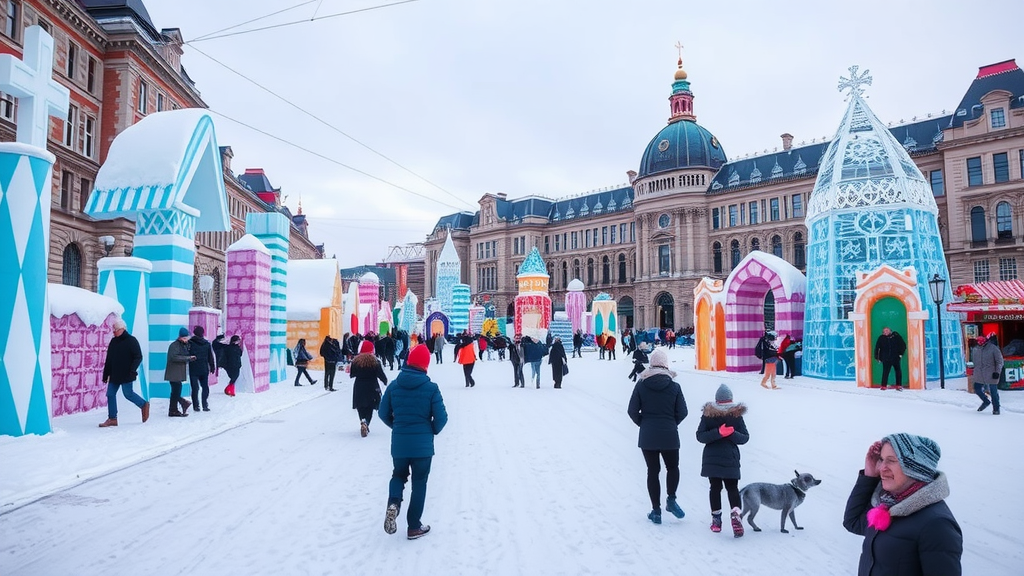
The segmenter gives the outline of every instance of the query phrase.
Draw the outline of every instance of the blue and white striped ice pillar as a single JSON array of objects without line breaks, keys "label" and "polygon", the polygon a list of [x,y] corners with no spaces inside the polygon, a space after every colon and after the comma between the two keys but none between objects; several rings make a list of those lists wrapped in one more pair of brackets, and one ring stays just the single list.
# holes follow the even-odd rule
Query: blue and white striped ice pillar
[{"label": "blue and white striped ice pillar", "polygon": [[2,143],[0,147],[0,435],[46,434],[50,432],[51,363],[49,307],[47,299],[47,265],[48,261],[51,195],[51,172],[55,157],[43,149],[18,143]]},{"label": "blue and white striped ice pillar", "polygon": [[[194,240],[198,212],[190,213],[180,209],[161,209],[138,211],[133,255],[151,262],[153,267],[150,282],[149,329],[149,381],[151,397],[170,398],[170,385],[163,379],[168,348],[171,342],[178,338],[179,329],[189,325],[189,310],[192,306],[195,249]],[[190,389],[187,383],[183,388],[183,395],[188,396]]]},{"label": "blue and white striped ice pillar", "polygon": [[270,384],[286,381],[288,377],[286,372],[287,360],[287,269],[290,240],[290,221],[284,214],[275,213],[251,213],[246,215],[246,232],[256,237],[269,249],[271,257],[271,295],[270,330]]},{"label": "blue and white striped ice pillar", "polygon": [[147,370],[150,365],[150,340],[149,309],[151,273],[154,267],[149,261],[134,257],[105,257],[96,262],[99,272],[98,293],[114,299],[124,307],[122,318],[126,325],[127,331],[139,341],[143,357],[138,373],[139,394],[146,400],[150,400],[150,379]]}]

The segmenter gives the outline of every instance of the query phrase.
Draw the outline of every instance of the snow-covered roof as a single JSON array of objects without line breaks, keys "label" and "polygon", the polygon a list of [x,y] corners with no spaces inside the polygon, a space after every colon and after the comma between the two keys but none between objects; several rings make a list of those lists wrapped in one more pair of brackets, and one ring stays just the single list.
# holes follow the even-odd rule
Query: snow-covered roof
[{"label": "snow-covered roof", "polygon": [[48,287],[48,296],[50,308],[50,315],[57,318],[75,314],[88,326],[100,326],[111,313],[120,316],[124,311],[124,307],[115,299],[76,287],[50,283]]},{"label": "snow-covered roof", "polygon": [[227,252],[254,250],[265,254],[270,255],[269,249],[258,239],[254,236],[250,234],[244,234],[239,240],[232,244],[227,248]]},{"label": "snow-covered roof", "polygon": [[750,261],[754,261],[778,274],[787,299],[791,299],[794,294],[806,294],[806,276],[791,264],[785,260],[767,252],[756,250],[751,252],[735,267],[726,280],[724,286],[728,290],[737,274],[744,270]]},{"label": "snow-covered roof", "polygon": [[335,292],[336,284],[340,282],[339,265],[336,259],[288,260],[287,279],[287,311],[286,316],[289,321],[319,321],[321,317],[321,309],[331,307],[334,303],[333,299]]},{"label": "snow-covered roof", "polygon": [[230,226],[220,153],[216,140],[213,121],[205,109],[181,109],[150,114],[118,135],[111,144],[106,160],[99,170],[86,210],[89,215],[102,219],[123,217],[134,220],[139,211],[155,209],[176,209],[197,216],[196,231],[229,231]]},{"label": "snow-covered roof", "polygon": [[571,292],[581,292],[585,289],[585,285],[579,278],[571,280],[567,286],[567,290]]}]

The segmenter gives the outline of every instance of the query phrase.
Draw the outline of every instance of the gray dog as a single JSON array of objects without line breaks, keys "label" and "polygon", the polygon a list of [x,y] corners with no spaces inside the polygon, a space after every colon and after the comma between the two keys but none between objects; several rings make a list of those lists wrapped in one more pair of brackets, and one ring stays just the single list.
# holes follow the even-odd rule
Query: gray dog
[{"label": "gray dog", "polygon": [[781,533],[788,533],[785,527],[787,514],[796,530],[803,530],[797,524],[794,511],[804,500],[807,491],[810,487],[819,485],[821,481],[814,478],[811,474],[794,471],[796,477],[787,484],[752,483],[744,487],[740,492],[743,506],[741,514],[741,518],[749,512],[748,522],[755,532],[762,531],[754,522],[754,517],[762,505],[769,508],[782,511],[781,520]]}]

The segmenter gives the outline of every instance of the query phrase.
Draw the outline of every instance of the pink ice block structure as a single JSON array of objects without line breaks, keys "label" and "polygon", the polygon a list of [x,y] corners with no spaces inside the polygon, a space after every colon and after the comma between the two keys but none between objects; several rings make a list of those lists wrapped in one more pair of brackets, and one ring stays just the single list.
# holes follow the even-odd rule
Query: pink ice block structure
[{"label": "pink ice block structure", "polygon": [[253,392],[266,392],[270,385],[270,323],[271,301],[271,258],[268,250],[253,236],[247,234],[229,248],[227,256],[227,315],[225,335],[229,338],[236,334],[240,336],[248,351],[254,379]]},{"label": "pink ice block structure", "polygon": [[586,295],[582,292],[571,291],[566,293],[565,300],[565,310],[571,323],[573,334],[582,330],[586,332],[583,321],[583,317],[586,307]]},{"label": "pink ice block structure", "polygon": [[[198,307],[194,307],[189,310],[189,330],[194,330],[195,326],[202,326],[205,333],[205,338],[211,342],[216,338],[218,334],[221,311],[213,308]],[[218,383],[219,369],[217,372],[208,376],[208,384],[212,386]],[[225,340],[225,344],[231,339],[226,336]]]},{"label": "pink ice block structure", "polygon": [[362,316],[361,321],[362,334],[375,333],[379,330],[378,319],[380,308],[380,281],[376,274],[368,272],[359,279],[358,293],[359,307]]},{"label": "pink ice block structure", "polygon": [[107,346],[112,336],[113,323],[118,317],[110,313],[100,325],[88,325],[76,314],[70,314],[60,317],[50,316],[51,353],[52,365],[52,416],[56,417],[87,411],[107,405],[106,386],[102,379]]}]

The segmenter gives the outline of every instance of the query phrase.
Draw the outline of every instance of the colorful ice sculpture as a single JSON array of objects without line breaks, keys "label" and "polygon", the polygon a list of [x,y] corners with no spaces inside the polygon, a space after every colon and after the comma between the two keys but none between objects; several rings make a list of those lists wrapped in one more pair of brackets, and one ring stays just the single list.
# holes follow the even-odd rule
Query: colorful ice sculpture
[{"label": "colorful ice sculpture", "polygon": [[470,287],[465,284],[455,284],[452,288],[452,310],[450,316],[450,324],[449,329],[456,334],[461,333],[469,328],[469,309],[471,304],[470,293]]},{"label": "colorful ice sculpture", "polygon": [[416,311],[418,303],[418,297],[410,290],[408,290],[403,300],[398,324],[399,329],[412,334],[416,329],[416,320],[417,316]]},{"label": "colorful ice sculpture", "polygon": [[453,287],[461,282],[461,261],[455,248],[449,231],[447,238],[438,258],[435,284],[436,296],[439,302],[440,310],[450,315],[452,311],[453,301]]},{"label": "colorful ice sculpture", "polygon": [[154,265],[151,280],[149,363],[150,393],[156,397],[169,397],[169,384],[163,380],[168,345],[177,338],[178,330],[188,324],[188,312],[192,305],[196,231],[230,231],[220,152],[216,140],[213,122],[207,111],[200,108],[151,113],[118,135],[112,143],[105,162],[100,169],[86,208],[88,214],[99,219],[122,217],[137,221],[133,255],[148,260]]},{"label": "colorful ice sculpture", "polygon": [[515,299],[514,305],[515,311],[514,325],[516,334],[526,335],[541,341],[546,339],[551,320],[552,308],[552,303],[548,293],[549,276],[544,263],[537,247],[533,247],[526,259],[522,264],[517,279],[519,294]]},{"label": "colorful ice sculpture", "polygon": [[[205,338],[210,341],[214,340],[220,332],[220,319],[222,311],[217,309],[204,307],[194,307],[189,310],[189,322],[188,327],[191,332],[196,326],[200,326],[204,329]],[[208,385],[211,386],[218,384],[219,369],[216,373],[208,375]],[[231,337],[227,337],[228,342]]]},{"label": "colorful ice sculpture", "polygon": [[359,301],[359,286],[358,282],[351,282],[347,292],[343,299],[344,330],[353,335],[363,333],[360,320],[361,318],[361,313]]},{"label": "colorful ice sculpture", "polygon": [[247,386],[239,387],[240,382],[236,382],[236,392],[263,392],[269,390],[271,299],[271,252],[254,236],[247,234],[227,248],[227,278],[226,283],[227,309],[226,334],[239,335],[247,352],[253,378],[251,391]]},{"label": "colorful ice sculpture", "polygon": [[584,329],[583,316],[586,310],[586,297],[583,291],[585,287],[582,281],[578,279],[574,279],[567,285],[567,292],[565,298],[565,310],[571,325],[572,334]]},{"label": "colorful ice sculpture", "polygon": [[476,334],[483,333],[483,325],[485,317],[485,310],[483,306],[473,305],[469,309],[469,329],[471,333]]},{"label": "colorful ice sculpture", "polygon": [[391,307],[389,302],[385,300],[381,300],[379,304],[379,309],[377,317],[377,332],[380,334],[390,334],[392,327],[393,317]]},{"label": "colorful ice sculpture", "polygon": [[287,288],[289,283],[288,272],[288,257],[290,241],[290,229],[291,223],[287,216],[278,212],[258,213],[246,214],[246,232],[260,240],[270,251],[272,262],[271,315],[270,382],[274,384],[286,381],[287,353],[288,344],[287,337],[288,329],[287,306],[288,295]]},{"label": "colorful ice sculpture", "polygon": [[380,281],[378,276],[372,272],[368,272],[359,278],[358,290],[360,317],[361,334],[375,333],[378,329],[378,317],[380,306]]},{"label": "colorful ice sculpture", "polygon": [[726,297],[723,280],[703,277],[694,288],[694,316],[696,369],[701,370],[712,370],[719,371],[726,370],[726,356],[727,352],[725,303]]},{"label": "colorful ice sculpture", "polygon": [[306,339],[307,348],[315,358],[309,363],[309,367],[316,370],[323,370],[323,359],[318,352],[323,339],[329,335],[340,340],[342,333],[342,306],[341,283],[338,260],[332,259],[318,259],[316,260],[290,260],[288,264],[289,281],[287,291],[287,347],[294,348],[300,338]]},{"label": "colorful ice sculpture", "polygon": [[450,319],[442,312],[438,310],[430,313],[426,318],[424,324],[423,334],[429,337],[433,337],[438,334],[446,335],[453,332],[450,327]]},{"label": "colorful ice sculpture", "polygon": [[602,334],[615,336],[617,331],[617,303],[609,294],[601,292],[597,295],[591,304],[591,311],[593,315],[594,331],[595,336]]},{"label": "colorful ice sculpture", "polygon": [[[802,374],[816,378],[864,381],[858,370],[872,369],[871,382],[880,381],[880,363],[859,364],[856,355],[857,340],[878,334],[886,325],[906,338],[913,324],[916,304],[895,297],[876,299],[856,313],[860,275],[873,275],[885,264],[901,274],[912,271],[916,279],[910,285],[916,294],[915,302],[932,302],[926,281],[936,275],[944,279],[949,278],[938,227],[936,202],[929,184],[901,144],[874,114],[861,96],[862,85],[870,83],[870,77],[853,67],[850,78],[841,80],[840,89],[851,88],[847,110],[833,140],[825,152],[808,205],[806,221],[809,237],[807,267],[807,312],[804,329]],[[942,314],[943,354],[946,376],[955,377],[965,374],[962,334],[956,314]],[[919,352],[925,359],[928,379],[939,379],[938,326],[934,309],[925,310],[924,339],[921,343],[907,341],[908,346],[921,346],[925,349],[904,355],[905,362]],[[945,302],[952,299],[950,283],[946,283]],[[866,322],[858,325],[856,314],[867,314]],[[869,332],[858,335],[858,326]]]},{"label": "colorful ice sculpture", "polygon": [[8,54],[0,55],[0,90],[18,99],[17,142],[0,144],[0,230],[6,231],[0,242],[0,261],[4,264],[0,277],[0,318],[3,322],[0,338],[0,357],[17,359],[11,362],[0,362],[0,435],[46,434],[50,432],[52,381],[50,330],[47,295],[47,276],[52,188],[52,166],[56,158],[46,150],[49,116],[66,117],[69,103],[69,91],[52,78],[53,39],[36,24],[27,28],[24,34],[24,61]]}]

